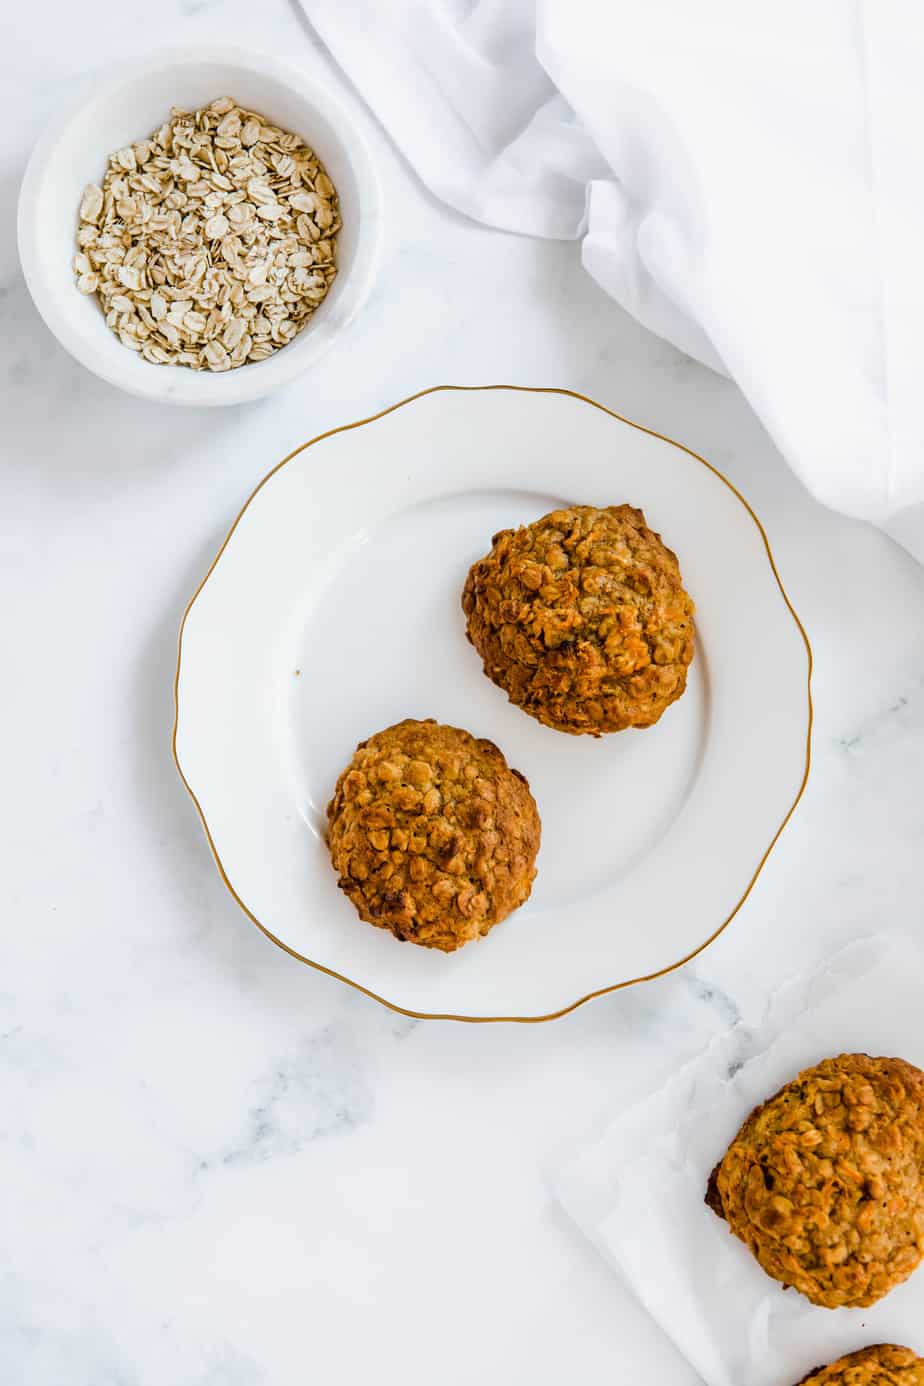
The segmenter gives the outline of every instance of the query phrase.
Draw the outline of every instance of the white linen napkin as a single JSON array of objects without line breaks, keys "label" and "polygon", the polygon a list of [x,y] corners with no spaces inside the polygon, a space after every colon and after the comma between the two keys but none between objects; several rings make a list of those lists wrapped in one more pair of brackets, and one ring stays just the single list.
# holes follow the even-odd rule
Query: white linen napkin
[{"label": "white linen napkin", "polygon": [[616,1118],[600,1141],[566,1170],[558,1190],[562,1203],[709,1386],[792,1386],[814,1368],[877,1341],[905,1344],[924,1354],[924,1267],[870,1310],[822,1310],[768,1278],[747,1250],[703,1201],[709,1174],[750,1111],[807,1066],[843,1051],[900,1056],[924,1068],[924,1034],[920,1021],[924,955],[909,941],[865,940],[849,946],[818,972],[785,985],[770,1002],[765,1020],[754,1033],[740,1024],[715,1041],[661,1090]]},{"label": "white linen napkin", "polygon": [[652,331],[735,379],[791,464],[814,494],[832,507],[883,526],[924,561],[924,393],[918,381],[924,361],[924,160],[920,133],[924,125],[924,8],[910,0],[780,0],[769,6],[742,5],[731,0],[458,0],[300,0],[312,24],[428,186],[452,206],[484,222],[518,232],[560,238],[583,236],[583,262],[602,287]]}]

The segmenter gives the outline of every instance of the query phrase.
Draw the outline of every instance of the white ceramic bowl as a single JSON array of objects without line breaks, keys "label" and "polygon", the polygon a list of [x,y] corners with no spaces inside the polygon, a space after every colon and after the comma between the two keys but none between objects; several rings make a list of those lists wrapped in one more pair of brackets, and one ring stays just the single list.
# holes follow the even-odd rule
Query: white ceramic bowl
[{"label": "white ceramic bowl", "polygon": [[[302,72],[273,58],[225,47],[205,47],[192,50],[165,50],[118,69],[110,82],[98,82],[47,129],[34,149],[21,187],[18,222],[19,250],[27,284],[38,309],[51,331],[73,356],[101,378],[135,395],[175,404],[224,405],[256,399],[294,378],[321,355],[356,314],[369,293],[375,274],[380,234],[379,194],[375,172],[363,138],[337,99]],[[226,94],[302,137],[314,148],[338,190],[344,223],[337,242],[338,277],[316,313],[292,342],[264,361],[219,374],[153,364],[123,346],[105,323],[96,297],[78,293],[72,267],[79,200],[86,183],[101,181],[110,152],[147,136],[165,120],[172,105],[194,109]]]}]

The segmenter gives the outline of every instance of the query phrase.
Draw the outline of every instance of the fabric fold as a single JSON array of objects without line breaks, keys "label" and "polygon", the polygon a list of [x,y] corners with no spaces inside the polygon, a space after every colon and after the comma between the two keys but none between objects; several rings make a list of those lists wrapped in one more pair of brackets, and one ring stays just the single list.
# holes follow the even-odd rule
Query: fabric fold
[{"label": "fabric fold", "polygon": [[809,491],[827,505],[881,526],[919,558],[924,554],[924,395],[917,380],[924,324],[924,277],[917,262],[924,235],[924,162],[917,146],[924,115],[924,12],[906,0],[782,0],[760,13],[725,0],[708,0],[692,9],[676,0],[606,0],[354,0],[348,5],[301,0],[310,21],[423,181],[457,211],[504,230],[551,238],[583,238],[583,264],[602,288],[649,329],[736,382]]}]

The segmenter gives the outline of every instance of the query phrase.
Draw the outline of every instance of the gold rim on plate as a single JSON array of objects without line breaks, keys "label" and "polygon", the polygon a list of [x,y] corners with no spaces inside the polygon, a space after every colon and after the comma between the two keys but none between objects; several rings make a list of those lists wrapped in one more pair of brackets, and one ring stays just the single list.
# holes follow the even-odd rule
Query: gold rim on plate
[{"label": "gold rim on plate", "polygon": [[[580,393],[569,389],[498,384],[487,386],[440,385],[424,389],[368,417],[326,431],[296,448],[272,468],[258,483],[238,513],[206,573],[184,610],[179,632],[174,690],[175,715],[172,737],[172,756],[181,779],[195,806],[222,881],[241,910],[268,939],[293,958],[357,990],[396,1013],[415,1019],[447,1020],[465,1023],[541,1023],[562,1017],[597,997],[668,975],[698,956],[715,941],[740,911],[804,793],[810,772],[814,712],[812,694],[813,653],[809,637],[782,583],[766,531],[753,508],[732,482],[714,465],[679,442],[635,422]],[[184,774],[177,755],[177,735],[179,716],[179,685],[184,630],[190,610],[209,579],[237,527],[254,498],[277,472],[308,448],[331,436],[369,424],[427,395],[444,391],[471,391],[502,390],[559,395],[577,399],[646,434],[671,444],[710,470],[737,498],[758,528],[776,584],[804,642],[807,655],[807,723],[804,773],[796,795],[779,825],[738,902],[710,936],[695,949],[671,965],[658,971],[599,988],[549,1014],[534,1016],[473,1016],[415,1011],[392,1002],[358,982],[299,953],[273,934],[251,911],[232,886],[218,852],[200,802]]]}]

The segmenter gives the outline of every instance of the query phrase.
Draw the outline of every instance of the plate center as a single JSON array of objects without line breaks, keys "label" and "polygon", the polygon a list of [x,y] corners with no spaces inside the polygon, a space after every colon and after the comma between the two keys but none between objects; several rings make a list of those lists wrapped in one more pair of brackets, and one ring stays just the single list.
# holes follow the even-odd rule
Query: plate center
[{"label": "plate center", "polygon": [[337,777],[359,741],[401,719],[432,717],[495,741],[512,765],[528,777],[542,819],[543,841],[530,911],[579,902],[627,873],[658,842],[682,808],[697,775],[707,733],[707,674],[704,650],[699,643],[685,694],[653,728],[595,738],[570,736],[545,728],[515,707],[482,673],[480,658],[467,641],[459,596],[470,564],[486,552],[496,531],[531,521],[568,502],[564,497],[517,490],[467,491],[409,507],[389,517],[370,532],[359,532],[327,564],[325,579],[306,596],[300,629],[283,670],[283,743],[299,811],[313,833],[323,835],[326,806]]}]

